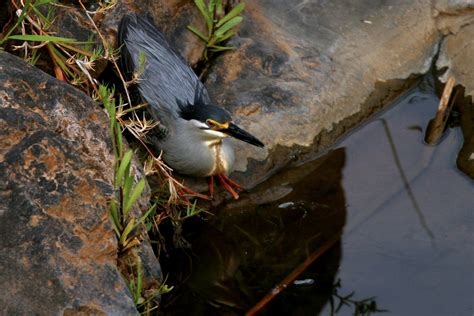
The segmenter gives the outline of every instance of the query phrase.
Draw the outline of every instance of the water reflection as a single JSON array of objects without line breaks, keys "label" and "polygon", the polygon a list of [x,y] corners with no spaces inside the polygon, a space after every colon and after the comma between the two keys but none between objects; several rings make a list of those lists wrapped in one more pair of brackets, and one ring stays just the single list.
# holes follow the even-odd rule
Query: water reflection
[{"label": "water reflection", "polygon": [[339,313],[343,307],[353,308],[353,316],[368,316],[376,313],[387,312],[389,310],[380,309],[377,305],[377,303],[374,297],[367,298],[363,299],[356,299],[354,290],[348,294],[341,294],[340,290],[342,286],[339,278],[333,286],[333,291],[331,296],[329,300],[330,310],[330,315],[333,316]]},{"label": "water reflection", "polygon": [[[200,221],[188,222],[183,231],[191,233],[185,236],[193,245],[192,251],[187,254],[193,259],[187,270],[189,274],[182,277],[183,284],[178,292],[180,304],[174,304],[165,310],[165,314],[185,314],[192,303],[194,314],[204,315],[211,314],[241,314],[246,311],[304,261],[321,247],[327,246],[327,241],[339,239],[346,217],[345,199],[342,187],[342,172],[345,162],[345,150],[340,148],[330,151],[327,155],[300,168],[290,169],[281,174],[277,183],[270,182],[258,189],[264,192],[277,186],[291,188],[291,192],[276,203],[261,205],[251,205],[244,209],[229,208],[210,218],[208,222]],[[330,298],[341,254],[341,243],[336,243],[331,252],[319,261],[327,263],[318,269],[317,286],[311,286],[318,292],[317,299],[311,298],[313,312],[319,312]],[[186,271],[182,264],[176,271]],[[267,313],[271,314],[274,307],[269,306]],[[280,311],[287,310],[290,306],[284,306]]]},{"label": "water reflection", "polygon": [[232,202],[214,216],[204,220],[188,221],[183,231],[189,233],[185,236],[193,245],[192,251],[176,250],[174,259],[165,267],[172,275],[183,274],[171,284],[181,284],[164,305],[164,314],[224,315],[240,315],[246,311],[315,251],[343,230],[342,239],[311,266],[293,284],[261,311],[263,315],[331,315],[331,301],[334,312],[341,299],[345,302],[336,315],[352,315],[360,308],[370,314],[377,309],[387,309],[394,315],[471,315],[474,289],[473,261],[474,227],[474,182],[456,169],[456,156],[464,139],[459,128],[450,129],[437,146],[428,146],[422,141],[426,125],[436,110],[439,99],[429,91],[414,89],[398,100],[397,104],[357,130],[320,158],[297,168],[288,169],[271,179],[238,202]]},{"label": "water reflection", "polygon": [[[343,184],[348,204],[348,218],[344,234],[343,258],[338,275],[347,289],[355,289],[357,294],[363,297],[377,296],[378,305],[396,315],[472,315],[472,296],[474,285],[472,246],[474,242],[473,225],[474,206],[473,181],[456,169],[456,156],[464,140],[459,128],[450,129],[437,146],[428,146],[422,141],[426,125],[436,111],[438,100],[432,92],[415,89],[398,100],[397,105],[384,113],[377,119],[367,124],[339,144],[347,149],[347,162],[343,172]],[[351,315],[354,311],[342,308],[340,315]],[[328,315],[331,309],[327,305],[322,315]],[[420,125],[421,130],[411,128]]]},{"label": "water reflection", "polygon": [[434,235],[428,226],[424,215],[421,210],[419,206],[415,196],[412,190],[408,179],[405,173],[403,168],[398,154],[397,149],[392,136],[386,120],[383,117],[379,120],[382,122],[392,153],[395,163],[399,172],[400,177],[403,181],[404,187],[408,195],[419,218],[421,225],[431,239],[434,239]]}]

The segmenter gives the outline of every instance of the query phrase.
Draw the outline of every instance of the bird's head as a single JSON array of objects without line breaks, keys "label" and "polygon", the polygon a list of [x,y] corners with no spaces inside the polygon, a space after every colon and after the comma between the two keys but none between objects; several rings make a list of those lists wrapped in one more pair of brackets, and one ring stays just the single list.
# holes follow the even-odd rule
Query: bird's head
[{"label": "bird's head", "polygon": [[212,140],[222,139],[228,137],[233,137],[258,147],[264,147],[263,143],[255,137],[233,123],[230,113],[221,107],[209,104],[200,104],[198,105],[189,105],[183,108],[180,114],[182,118],[191,122],[205,138]]}]

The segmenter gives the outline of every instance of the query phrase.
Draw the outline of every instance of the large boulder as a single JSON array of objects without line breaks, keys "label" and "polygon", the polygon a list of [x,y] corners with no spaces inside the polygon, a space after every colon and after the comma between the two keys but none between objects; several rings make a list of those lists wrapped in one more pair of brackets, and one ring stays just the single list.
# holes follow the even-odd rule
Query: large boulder
[{"label": "large boulder", "polygon": [[[457,103],[460,104],[461,122],[464,138],[464,143],[459,153],[457,160],[458,167],[470,177],[474,179],[474,107],[472,101],[474,94],[474,60],[472,57],[474,53],[474,14],[470,14],[474,6],[474,1],[454,1],[442,2],[437,7],[440,13],[440,17],[451,22],[455,21],[458,23],[451,23],[455,27],[449,28],[449,32],[443,40],[440,49],[439,57],[436,63],[437,69],[446,69],[440,79],[445,82],[448,77],[453,77],[456,85],[462,85],[464,89],[465,100],[460,101],[458,97]],[[442,24],[444,27],[447,23]]]},{"label": "large boulder", "polygon": [[[392,81],[427,72],[436,53],[440,37],[432,12],[431,0],[411,1],[353,1],[341,0],[321,2],[317,1],[307,1],[296,4],[289,1],[261,0],[247,3],[239,35],[233,38],[230,44],[239,48],[219,57],[206,80],[206,84],[214,100],[230,109],[239,123],[247,130],[259,137],[267,146],[262,150],[238,142],[237,171],[234,177],[250,188],[285,166],[313,158],[315,153],[330,145],[348,129],[373,112],[383,98],[390,93]],[[378,98],[373,98],[379,83],[386,83],[383,94]]]},{"label": "large boulder", "polygon": [[86,95],[74,88],[53,78],[16,57],[0,51],[0,272],[0,315],[53,315],[57,314],[132,315],[137,314],[131,295],[117,268],[117,242],[109,220],[107,202],[113,195],[113,155],[108,133],[108,119],[105,113]]},{"label": "large boulder", "polygon": [[440,55],[437,61],[436,65],[438,69],[448,68],[442,77],[443,82],[447,80],[448,76],[452,76],[455,80],[455,84],[462,84],[465,88],[465,95],[473,97],[474,95],[474,61],[472,57],[474,52],[474,23],[465,26],[455,33],[449,35],[443,40],[440,51]]}]

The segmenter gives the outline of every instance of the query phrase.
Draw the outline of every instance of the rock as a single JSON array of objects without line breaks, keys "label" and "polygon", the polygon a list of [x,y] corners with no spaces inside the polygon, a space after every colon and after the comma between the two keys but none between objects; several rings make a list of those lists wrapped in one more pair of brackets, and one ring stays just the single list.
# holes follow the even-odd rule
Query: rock
[{"label": "rock", "polygon": [[72,7],[74,6],[66,6],[62,7],[57,7],[54,12],[55,16],[54,22],[52,25],[52,31],[54,31],[57,36],[74,39],[80,42],[86,42],[90,41],[97,42],[99,41],[92,24],[85,14],[83,9]]},{"label": "rock", "polygon": [[230,44],[239,48],[218,57],[205,82],[214,100],[232,111],[235,119],[245,129],[254,134],[266,144],[266,150],[258,149],[237,141],[237,169],[233,177],[246,187],[253,187],[283,167],[313,158],[317,152],[329,146],[342,134],[373,112],[374,105],[380,101],[375,99],[372,104],[366,104],[372,95],[377,93],[376,84],[407,78],[412,74],[424,74],[429,68],[440,38],[432,12],[431,1],[385,1],[381,2],[340,0],[327,2],[295,2],[259,0],[247,3],[242,24],[238,35],[231,40]]},{"label": "rock", "polygon": [[436,20],[437,26],[440,31],[444,34],[456,33],[463,26],[472,23],[474,20],[474,15],[472,14],[472,10],[474,7],[474,1],[470,0],[435,0],[433,3],[433,13]]},{"label": "rock", "polygon": [[446,14],[457,14],[461,13],[466,12],[466,10],[474,9],[474,1],[470,0],[435,0],[434,3],[434,9],[439,12],[437,13]]},{"label": "rock", "polygon": [[[472,99],[474,96],[474,74],[471,69],[474,69],[474,62],[472,58],[474,51],[474,23],[459,27],[454,34],[450,34],[445,37],[442,42],[439,55],[436,66],[439,70],[447,69],[440,78],[442,82],[446,82],[447,78],[451,76],[455,79],[455,85],[460,85],[464,87],[464,95],[467,100],[460,101],[461,122],[464,138],[464,143],[457,158],[457,165],[462,171],[472,178],[474,178],[474,113]],[[455,11],[458,17],[458,21],[472,20],[473,16],[467,10],[474,7],[474,3],[464,3],[463,11],[459,9]]]},{"label": "rock", "polygon": [[0,296],[1,313],[6,315],[19,314],[51,315],[58,314],[88,314],[133,315],[137,314],[131,295],[117,268],[117,242],[109,220],[107,201],[113,195],[113,157],[108,132],[108,120],[105,113],[88,97],[74,88],[49,76],[8,53],[0,52],[0,180],[0,249],[0,285],[4,290]]},{"label": "rock", "polygon": [[[154,1],[149,11],[172,45],[177,48],[190,65],[196,65],[202,57],[205,47],[205,43],[195,35],[187,29],[187,25],[192,25],[204,32],[207,28],[203,18],[200,14],[198,8],[195,6],[194,1],[166,1]],[[168,14],[163,16],[163,8]]]},{"label": "rock", "polygon": [[436,64],[437,68],[441,69],[445,67],[449,68],[440,79],[445,82],[449,76],[453,76],[455,80],[455,84],[462,84],[465,88],[465,96],[474,96],[474,74],[472,70],[474,67],[474,62],[472,58],[474,51],[474,41],[472,40],[474,37],[474,24],[470,24],[460,29],[458,33],[449,35],[443,40],[440,51],[440,54]]},{"label": "rock", "polygon": [[104,16],[101,27],[102,32],[109,35],[110,42],[114,42],[115,37],[118,25],[122,17],[127,13],[150,14],[153,18],[156,24],[163,32],[169,41],[182,55],[190,64],[195,65],[202,58],[202,54],[205,47],[205,43],[187,29],[187,25],[193,25],[202,30],[206,28],[204,21],[192,0],[181,0],[165,1],[167,0],[149,1],[141,0],[139,1],[124,1],[118,2],[116,6]]}]

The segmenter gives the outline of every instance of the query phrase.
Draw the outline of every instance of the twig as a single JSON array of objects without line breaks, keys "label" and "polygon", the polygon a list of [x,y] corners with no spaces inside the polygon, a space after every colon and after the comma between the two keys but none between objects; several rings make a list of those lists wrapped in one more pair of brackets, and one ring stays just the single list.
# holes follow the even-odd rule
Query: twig
[{"label": "twig", "polygon": [[426,142],[431,145],[435,144],[441,136],[444,130],[446,119],[449,114],[448,107],[455,81],[453,77],[449,77],[445,85],[443,92],[437,111],[435,118],[430,121],[428,125],[425,137]]},{"label": "twig", "polygon": [[259,312],[272,300],[278,295],[286,288],[302,273],[320,257],[341,239],[342,231],[339,231],[330,239],[314,252],[299,266],[294,270],[286,277],[263,298],[246,313],[246,316],[251,316],[255,315]]},{"label": "twig", "polygon": [[94,56],[94,54],[90,52],[86,51],[68,44],[62,42],[58,42],[58,46],[59,45],[70,50],[85,56],[92,57]]}]

